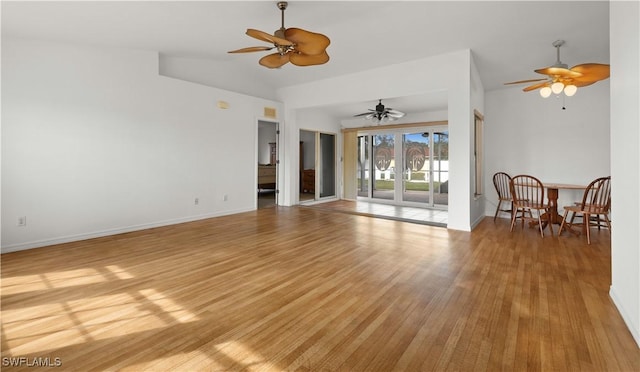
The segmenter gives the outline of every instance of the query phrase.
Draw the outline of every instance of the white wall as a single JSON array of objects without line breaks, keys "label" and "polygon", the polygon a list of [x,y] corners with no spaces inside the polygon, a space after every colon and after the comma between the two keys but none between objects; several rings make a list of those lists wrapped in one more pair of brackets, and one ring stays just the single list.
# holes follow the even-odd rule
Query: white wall
[{"label": "white wall", "polygon": [[[469,195],[469,202],[471,209],[470,213],[472,226],[474,226],[481,222],[485,216],[486,192],[486,188],[483,195],[475,196],[475,187],[476,177],[474,149],[475,149],[475,114],[474,110],[484,115],[485,107],[485,99],[484,88],[481,81],[479,72],[473,59],[471,59],[470,72],[470,93],[471,109],[469,123],[470,123],[468,143],[470,150],[468,159],[470,172],[469,185],[470,192]],[[481,170],[484,171],[484,165]]]},{"label": "white wall", "polygon": [[[255,209],[257,121],[265,106],[275,107],[282,113],[282,104],[164,77],[158,76],[158,55],[152,52],[92,48],[42,42],[3,39],[2,48],[2,252],[39,246]],[[216,107],[218,99],[229,103],[229,109],[223,110]],[[17,219],[27,217],[27,226],[17,227]]]},{"label": "white wall", "polygon": [[640,120],[640,49],[640,4],[636,2],[611,1],[610,6],[611,102],[611,163],[612,185],[612,212],[614,216],[612,232],[612,279],[610,294],[636,341],[640,346],[640,228]]},{"label": "white wall", "polygon": [[[484,127],[485,151],[485,193],[487,201],[485,209],[485,215],[494,216],[497,203],[497,195],[491,178],[496,172],[503,171],[513,176],[519,174],[531,174],[545,182],[576,184],[586,185],[595,178],[610,175],[609,118],[609,79],[587,87],[580,88],[575,96],[566,98],[565,103],[566,110],[562,110],[563,100],[554,96],[544,99],[536,92],[523,92],[521,87],[514,87],[485,93],[486,107]],[[561,213],[563,205],[567,205],[581,199],[583,190],[560,190],[558,203]],[[501,217],[508,217],[507,213],[502,213]]]},{"label": "white wall", "polygon": [[[297,139],[298,123],[297,110],[346,102],[376,100],[380,97],[391,97],[417,95],[435,91],[448,91],[448,115],[450,138],[450,159],[452,166],[450,175],[449,228],[470,231],[472,224],[476,217],[471,215],[470,198],[471,190],[469,159],[471,153],[470,140],[473,115],[470,87],[471,73],[471,54],[469,49],[443,55],[360,72],[292,87],[283,88],[278,91],[278,97],[285,103],[286,109],[285,113],[287,146],[295,146]],[[297,164],[285,163],[285,171],[290,173],[296,171]],[[292,192],[284,194],[285,204],[291,203],[295,196]]]},{"label": "white wall", "polygon": [[[161,55],[159,61],[159,71],[161,75],[175,78],[235,92],[251,92],[252,96],[261,97],[267,99],[275,99],[275,89],[260,78],[256,76],[247,76],[248,72],[239,65],[235,59],[223,61],[219,60],[213,61],[210,59],[188,58]],[[244,76],[241,80],[238,76]]]}]

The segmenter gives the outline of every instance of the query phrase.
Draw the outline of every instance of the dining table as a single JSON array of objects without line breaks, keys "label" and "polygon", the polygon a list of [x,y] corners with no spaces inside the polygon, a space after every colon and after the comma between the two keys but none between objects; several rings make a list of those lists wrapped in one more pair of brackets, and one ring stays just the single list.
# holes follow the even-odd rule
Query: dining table
[{"label": "dining table", "polygon": [[575,184],[555,183],[547,183],[543,182],[543,186],[547,189],[547,193],[548,203],[550,207],[550,210],[548,214],[546,213],[541,216],[547,222],[555,224],[561,224],[563,218],[558,212],[558,197],[560,189],[577,190],[583,190],[588,186],[584,185]]}]

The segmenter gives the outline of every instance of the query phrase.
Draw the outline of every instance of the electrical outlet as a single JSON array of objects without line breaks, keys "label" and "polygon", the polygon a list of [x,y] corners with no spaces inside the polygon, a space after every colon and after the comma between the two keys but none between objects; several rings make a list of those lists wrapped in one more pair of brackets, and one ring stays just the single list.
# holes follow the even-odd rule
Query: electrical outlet
[{"label": "electrical outlet", "polygon": [[26,216],[23,216],[18,218],[17,226],[26,226],[27,222],[26,220]]},{"label": "electrical outlet", "polygon": [[223,201],[228,201],[228,195],[226,194],[224,194],[223,199]]},{"label": "electrical outlet", "polygon": [[194,203],[194,205],[199,205],[199,198],[195,198]]}]

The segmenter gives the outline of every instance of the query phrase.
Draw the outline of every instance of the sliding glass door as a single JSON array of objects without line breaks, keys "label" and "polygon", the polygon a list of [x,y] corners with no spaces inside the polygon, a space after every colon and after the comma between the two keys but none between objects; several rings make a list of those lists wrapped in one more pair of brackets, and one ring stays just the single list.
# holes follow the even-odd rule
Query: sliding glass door
[{"label": "sliding glass door", "polygon": [[448,131],[446,130],[433,130],[421,134],[426,138],[430,148],[428,159],[426,166],[426,176],[429,191],[428,196],[429,204],[435,206],[448,206],[448,181],[449,161],[448,156],[449,150]]},{"label": "sliding glass door", "polygon": [[394,136],[386,134],[372,135],[372,140],[373,148],[372,152],[373,156],[373,168],[372,198],[377,199],[394,200],[395,167],[394,150]]},{"label": "sliding glass door", "polygon": [[425,203],[429,204],[432,199],[430,196],[430,183],[429,165],[430,155],[429,138],[428,133],[420,132],[416,133],[402,134],[403,141],[402,142],[403,148],[402,152],[404,156],[403,166],[402,189],[402,201],[407,202]]},{"label": "sliding glass door", "polygon": [[413,130],[397,129],[384,132],[378,131],[374,133],[361,133],[358,137],[358,150],[357,175],[358,197],[366,200],[387,202],[400,205],[447,208],[448,202],[448,134],[446,126],[436,127],[417,128]]}]

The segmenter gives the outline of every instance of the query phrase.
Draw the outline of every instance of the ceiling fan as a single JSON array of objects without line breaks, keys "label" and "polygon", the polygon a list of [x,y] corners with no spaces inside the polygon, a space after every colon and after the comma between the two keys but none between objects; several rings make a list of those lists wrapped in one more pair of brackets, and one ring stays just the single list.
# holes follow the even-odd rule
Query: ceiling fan
[{"label": "ceiling fan", "polygon": [[276,48],[277,52],[263,57],[259,60],[259,64],[268,68],[278,68],[289,62],[298,66],[307,66],[324,64],[330,60],[326,50],[330,43],[329,38],[322,34],[312,32],[297,28],[291,28],[285,29],[284,24],[284,12],[288,5],[285,1],[277,2],[277,6],[281,11],[281,28],[275,31],[273,35],[267,33],[256,29],[247,29],[246,34],[259,40],[274,44],[271,46],[259,46],[242,48],[237,50],[230,51],[227,53],[242,53],[274,50]]},{"label": "ceiling fan", "polygon": [[355,115],[353,117],[360,117],[364,116],[365,119],[380,122],[392,121],[405,116],[405,113],[395,110],[391,108],[387,108],[381,103],[381,99],[379,99],[379,103],[376,105],[375,110],[371,109],[367,112]]},{"label": "ceiling fan", "polygon": [[528,86],[522,90],[526,92],[539,89],[542,97],[549,97],[552,93],[559,94],[564,90],[565,95],[572,96],[576,93],[578,87],[583,87],[608,78],[610,74],[610,67],[608,64],[592,63],[585,63],[574,66],[569,69],[567,64],[560,62],[560,47],[566,42],[563,40],[557,40],[551,44],[557,49],[557,60],[555,64],[549,67],[533,70],[539,74],[548,75],[544,78],[524,80],[506,83],[506,85],[536,82],[541,81],[541,82]]}]

